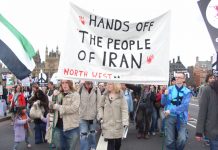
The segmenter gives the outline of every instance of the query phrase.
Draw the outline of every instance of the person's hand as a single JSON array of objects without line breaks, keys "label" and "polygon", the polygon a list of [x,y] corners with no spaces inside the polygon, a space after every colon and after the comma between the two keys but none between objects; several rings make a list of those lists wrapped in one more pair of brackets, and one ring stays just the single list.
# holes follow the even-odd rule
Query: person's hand
[{"label": "person's hand", "polygon": [[128,128],[128,126],[126,125],[122,126],[125,128]]},{"label": "person's hand", "polygon": [[101,124],[103,123],[103,119],[101,118],[97,121]]},{"label": "person's hand", "polygon": [[167,95],[168,95],[168,90],[165,90],[164,94]]},{"label": "person's hand", "polygon": [[27,123],[32,121],[31,120],[29,117],[27,120]]},{"label": "person's hand", "polygon": [[38,100],[34,102],[33,105],[40,105],[40,100]]},{"label": "person's hand", "polygon": [[200,142],[201,140],[202,142],[202,137],[198,136],[195,137],[196,141]]},{"label": "person's hand", "polygon": [[167,118],[170,114],[170,110],[168,110],[164,111],[165,118],[166,116]]},{"label": "person's hand", "polygon": [[53,109],[54,103],[55,102],[49,101],[49,109]]},{"label": "person's hand", "polygon": [[53,96],[57,96],[60,92],[58,90],[54,90],[53,95]]},{"label": "person's hand", "polygon": [[59,110],[60,109],[60,105],[58,104],[54,104],[53,107],[54,110]]},{"label": "person's hand", "polygon": [[44,116],[42,114],[40,118],[42,121],[44,118]]}]

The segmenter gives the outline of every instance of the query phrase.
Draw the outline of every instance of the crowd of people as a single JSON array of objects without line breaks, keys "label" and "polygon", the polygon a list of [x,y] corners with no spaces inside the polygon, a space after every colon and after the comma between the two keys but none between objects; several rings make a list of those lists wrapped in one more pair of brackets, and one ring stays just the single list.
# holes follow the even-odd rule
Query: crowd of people
[{"label": "crowd of people", "polygon": [[[79,83],[74,83],[69,80],[61,80],[58,86],[53,84],[53,82],[48,82],[47,87],[40,87],[37,83],[33,83],[31,88],[25,88],[18,84],[7,92],[7,101],[11,114],[11,123],[14,127],[14,143],[13,150],[19,149],[19,143],[25,141],[28,149],[32,146],[29,140],[31,133],[30,123],[34,123],[35,144],[48,143],[51,149],[70,150],[75,150],[77,143],[80,143],[80,150],[95,150],[97,146],[96,141],[96,134],[99,130],[108,143],[107,150],[119,150],[121,147],[124,129],[131,125],[135,125],[137,132],[136,139],[149,139],[153,136],[159,133],[160,136],[165,136],[165,146],[167,150],[184,150],[188,137],[187,127],[188,117],[188,109],[189,103],[193,94],[191,90],[185,86],[185,75],[182,73],[177,73],[173,79],[170,86],[138,85],[133,85],[122,83],[101,83],[95,84],[91,81],[82,81]],[[198,96],[200,107],[196,132],[196,140],[201,141],[205,137],[212,150],[218,150],[218,82],[212,74],[209,74],[206,79],[206,84],[200,88]]]}]

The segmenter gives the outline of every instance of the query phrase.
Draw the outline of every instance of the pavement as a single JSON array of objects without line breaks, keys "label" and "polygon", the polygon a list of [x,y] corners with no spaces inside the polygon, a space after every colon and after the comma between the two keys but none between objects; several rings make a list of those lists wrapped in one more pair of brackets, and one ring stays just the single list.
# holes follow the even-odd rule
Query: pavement
[{"label": "pavement", "polygon": [[0,122],[7,121],[5,120],[10,120],[11,116],[11,115],[7,109],[7,115],[5,116],[0,116]]}]

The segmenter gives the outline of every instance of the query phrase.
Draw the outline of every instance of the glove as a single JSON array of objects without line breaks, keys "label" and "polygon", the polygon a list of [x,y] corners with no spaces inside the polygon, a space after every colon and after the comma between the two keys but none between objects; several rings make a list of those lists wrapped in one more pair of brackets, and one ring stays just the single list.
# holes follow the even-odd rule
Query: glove
[{"label": "glove", "polygon": [[59,104],[54,104],[53,107],[54,110],[58,110],[59,112],[60,106]]}]

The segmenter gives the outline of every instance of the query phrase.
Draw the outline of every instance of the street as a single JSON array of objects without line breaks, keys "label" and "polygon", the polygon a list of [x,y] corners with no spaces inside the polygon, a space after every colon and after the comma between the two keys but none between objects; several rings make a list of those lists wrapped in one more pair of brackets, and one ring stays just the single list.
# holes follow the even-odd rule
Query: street
[{"label": "street", "polygon": [[[128,134],[126,139],[123,140],[121,150],[140,150],[144,149],[153,150],[162,150],[162,146],[164,138],[159,136],[157,133],[155,136],[151,136],[151,138],[147,140],[143,139],[138,139],[136,138],[137,132],[134,127],[131,123]],[[202,150],[209,150],[209,147],[204,145],[203,142],[196,142],[195,139],[195,130],[198,112],[199,107],[197,99],[193,98],[190,103],[189,107],[189,111],[191,118],[188,124],[189,137],[185,150],[197,150],[195,149]],[[10,126],[10,121],[5,121],[0,123],[0,131],[1,135],[0,138],[0,142],[1,150],[12,150],[13,144],[13,126]],[[43,144],[35,145],[34,142],[34,137],[31,137],[32,150],[46,150],[50,149],[48,144]],[[20,146],[20,150],[24,150],[27,149],[24,141]],[[79,145],[78,143],[78,148],[76,149],[79,149]],[[33,128],[33,126],[30,127]]]}]

